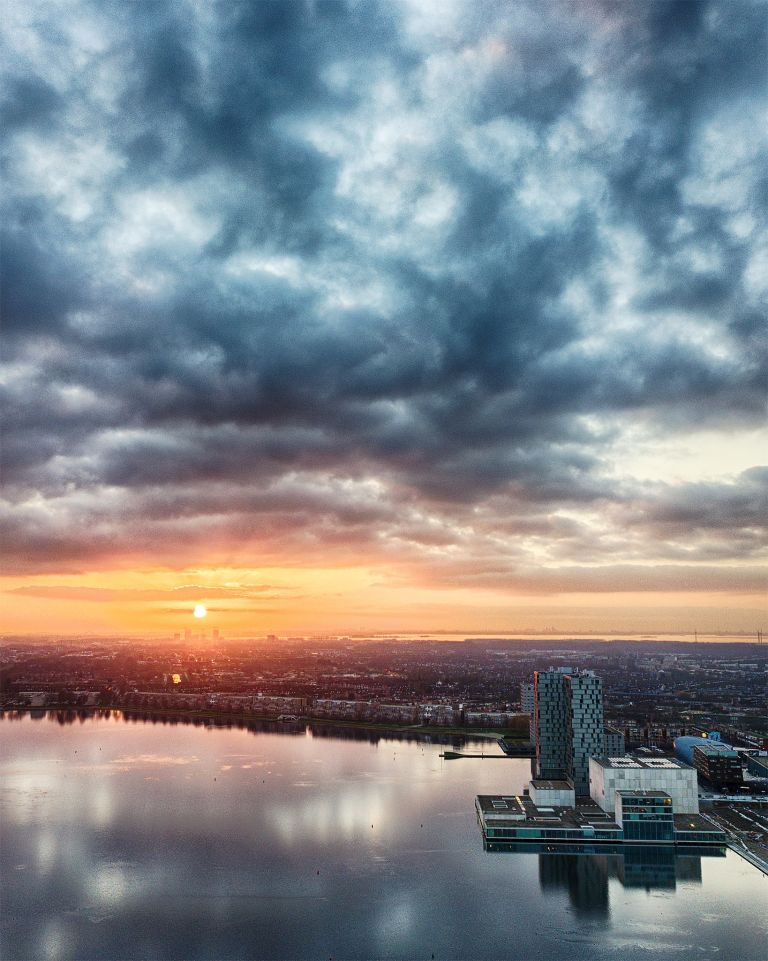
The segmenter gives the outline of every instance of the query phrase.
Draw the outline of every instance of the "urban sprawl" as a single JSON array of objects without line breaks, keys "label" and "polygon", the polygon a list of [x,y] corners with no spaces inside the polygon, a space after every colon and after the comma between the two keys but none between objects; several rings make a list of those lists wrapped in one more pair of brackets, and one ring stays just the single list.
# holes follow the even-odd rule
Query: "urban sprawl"
[{"label": "urban sprawl", "polygon": [[493,737],[504,754],[531,757],[532,779],[522,795],[478,796],[477,813],[487,847],[531,843],[723,845],[726,841],[764,870],[768,861],[768,721],[765,715],[768,650],[760,643],[687,643],[671,640],[468,639],[327,637],[225,639],[188,633],[171,639],[57,638],[4,638],[0,666],[0,713],[11,720],[19,711],[65,723],[88,711],[115,711],[126,720],[147,716],[173,722],[299,725],[368,728],[370,736],[413,736],[441,734],[446,738]]}]

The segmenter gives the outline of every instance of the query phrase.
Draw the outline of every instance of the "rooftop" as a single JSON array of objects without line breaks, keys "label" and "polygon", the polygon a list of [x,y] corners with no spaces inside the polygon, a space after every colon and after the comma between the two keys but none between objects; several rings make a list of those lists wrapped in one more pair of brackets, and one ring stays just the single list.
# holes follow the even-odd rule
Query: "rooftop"
[{"label": "rooftop", "polygon": [[716,756],[739,757],[738,752],[728,745],[716,742],[707,742],[700,744],[695,744],[693,748],[695,753],[697,751],[709,756]]},{"label": "rooftop", "polygon": [[690,766],[674,758],[667,757],[640,758],[627,756],[621,757],[596,757],[589,759],[594,761],[602,767],[608,769],[639,769],[662,770],[689,769]]},{"label": "rooftop", "polygon": [[526,813],[523,803],[523,799],[517,796],[478,796],[477,802],[483,814],[503,815],[506,811],[512,816]]},{"label": "rooftop", "polygon": [[[482,815],[494,815],[492,821],[494,826],[503,828],[506,823],[503,818],[505,810],[509,811],[508,827],[541,827],[582,828],[591,825],[603,830],[621,830],[614,819],[593,803],[580,804],[576,809],[556,806],[550,807],[537,807],[528,796],[481,796],[476,797],[476,805]],[[524,819],[519,819],[520,813],[524,814]]]},{"label": "rooftop", "polygon": [[572,782],[567,780],[533,779],[530,782],[531,786],[537,790],[551,790],[556,791],[573,790],[574,786]]},{"label": "rooftop", "polygon": [[[612,839],[614,831],[617,841],[622,838],[622,830],[615,820],[594,804],[580,804],[576,809],[557,807],[537,807],[528,796],[477,796],[476,807],[481,816],[484,829],[496,831],[507,827],[516,830],[530,828],[579,829],[586,841],[593,836],[592,827],[599,832],[609,832],[608,840]],[[691,843],[702,839],[695,837],[696,833],[702,832],[714,837],[717,843],[726,842],[722,830],[698,814],[673,814],[674,831],[682,834],[680,840]],[[630,795],[647,794],[658,797],[660,792],[623,792]],[[607,836],[602,833],[598,836],[604,842]],[[509,814],[508,820],[503,817],[506,810]]]},{"label": "rooftop", "polygon": [[699,814],[673,814],[674,827],[676,831],[697,831],[716,832],[723,833],[721,828],[715,825]]}]

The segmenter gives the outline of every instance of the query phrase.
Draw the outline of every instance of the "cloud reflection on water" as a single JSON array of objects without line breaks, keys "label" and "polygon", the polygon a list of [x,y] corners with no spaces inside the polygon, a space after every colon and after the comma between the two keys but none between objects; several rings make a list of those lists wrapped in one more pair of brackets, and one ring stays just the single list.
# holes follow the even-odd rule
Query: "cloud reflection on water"
[{"label": "cloud reflection on water", "polygon": [[[754,900],[760,889],[753,869],[731,856],[700,868],[701,882],[676,858],[676,887],[632,886],[634,874],[615,857],[583,858],[578,863],[526,853],[498,857],[483,849],[472,806],[475,793],[507,793],[520,788],[528,773],[528,761],[437,763],[440,746],[337,738],[295,738],[225,729],[211,731],[180,725],[164,730],[150,724],[124,725],[98,720],[67,728],[23,722],[0,725],[1,771],[14,773],[2,782],[4,837],[0,860],[4,909],[0,924],[3,956],[89,961],[107,957],[177,959],[422,956],[484,958],[507,957],[512,947],[523,957],[548,961],[561,956],[564,943],[578,943],[595,958],[690,958],[737,950],[740,958],[758,961],[761,941]],[[100,762],[69,766],[75,748],[85,756],[98,739]],[[637,931],[636,949],[628,945],[627,931]]]}]

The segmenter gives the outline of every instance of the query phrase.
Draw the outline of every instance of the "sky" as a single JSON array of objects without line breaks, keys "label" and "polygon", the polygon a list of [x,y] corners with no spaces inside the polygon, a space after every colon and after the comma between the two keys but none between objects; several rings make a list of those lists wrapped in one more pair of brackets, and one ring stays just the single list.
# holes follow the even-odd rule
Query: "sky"
[{"label": "sky", "polygon": [[8,0],[3,17],[4,198],[2,215],[3,401],[1,630],[17,632],[173,632],[192,626],[195,603],[207,605],[206,625],[233,633],[400,630],[754,631],[766,622],[768,184],[765,58],[768,8],[760,2],[428,2],[115,2]]}]

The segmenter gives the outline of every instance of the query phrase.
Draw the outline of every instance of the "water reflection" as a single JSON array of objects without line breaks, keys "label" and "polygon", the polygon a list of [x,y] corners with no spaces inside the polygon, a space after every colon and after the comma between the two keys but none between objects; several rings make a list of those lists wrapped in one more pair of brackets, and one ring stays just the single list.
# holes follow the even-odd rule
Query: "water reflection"
[{"label": "water reflection", "polygon": [[546,894],[551,889],[563,889],[567,891],[570,903],[578,915],[592,918],[609,916],[608,874],[607,859],[603,856],[586,855],[581,857],[577,856],[542,854],[539,858],[539,881],[542,892]]},{"label": "water reflection", "polygon": [[185,726],[249,731],[254,734],[269,733],[285,736],[305,736],[310,731],[312,738],[364,742],[375,745],[383,741],[395,740],[415,744],[435,744],[457,747],[473,744],[482,745],[489,753],[495,750],[488,740],[466,735],[427,733],[415,731],[380,730],[361,727],[344,727],[342,722],[326,722],[309,720],[283,721],[255,718],[197,716],[184,712],[155,710],[151,713],[126,709],[102,708],[60,708],[56,709],[33,709],[0,711],[0,720],[20,721],[26,718],[37,721],[46,719],[61,726],[82,724],[90,720],[112,720],[135,725]]},{"label": "water reflection", "polygon": [[681,855],[671,846],[629,845],[574,845],[566,848],[526,843],[495,844],[484,842],[485,850],[491,853],[515,856],[534,853],[538,854],[539,882],[542,894],[565,891],[575,912],[581,916],[592,918],[607,918],[610,912],[609,881],[616,878],[624,888],[642,888],[649,892],[656,888],[674,892],[678,882],[702,885],[702,858],[726,858],[725,848],[691,848]]},{"label": "water reflection", "polygon": [[[45,957],[57,961],[153,958],[157,961],[195,959],[372,957],[493,959],[514,957],[546,961],[572,956],[576,940],[583,958],[630,961],[727,957],[764,961],[760,899],[762,876],[730,852],[720,860],[691,853],[669,865],[639,850],[593,851],[578,856],[531,848],[501,856],[484,850],[474,811],[475,794],[520,793],[530,775],[528,759],[443,761],[441,744],[363,732],[257,730],[258,725],[152,722],[109,712],[98,715],[70,711],[0,723],[0,898],[0,957],[13,959]],[[661,931],[656,891],[664,896],[664,927]]]}]

